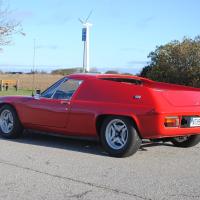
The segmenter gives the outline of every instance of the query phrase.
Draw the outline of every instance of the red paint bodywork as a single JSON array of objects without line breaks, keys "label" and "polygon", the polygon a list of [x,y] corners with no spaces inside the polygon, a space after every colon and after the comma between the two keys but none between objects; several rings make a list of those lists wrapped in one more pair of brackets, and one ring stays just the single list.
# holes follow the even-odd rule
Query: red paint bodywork
[{"label": "red paint bodywork", "polygon": [[[59,100],[43,98],[37,99],[33,97],[22,97],[18,96],[12,97],[1,97],[0,100],[1,105],[6,103],[12,105],[16,110],[20,120],[25,128],[34,129],[42,131],[46,131],[73,136],[85,136],[98,137],[97,122],[103,115],[116,115],[129,117],[136,125],[140,135],[143,138],[157,138],[181,136],[196,134],[200,134],[200,127],[190,128],[168,128],[164,126],[164,120],[166,116],[179,116],[181,120],[181,116],[200,116],[200,89],[171,84],[161,83],[138,77],[123,75],[100,75],[78,74],[70,75],[66,78],[72,79],[83,80],[83,82],[73,96],[71,100]],[[104,80],[101,78],[122,78],[138,80],[143,83],[140,85]],[[133,98],[136,96],[141,96],[141,98]]]}]

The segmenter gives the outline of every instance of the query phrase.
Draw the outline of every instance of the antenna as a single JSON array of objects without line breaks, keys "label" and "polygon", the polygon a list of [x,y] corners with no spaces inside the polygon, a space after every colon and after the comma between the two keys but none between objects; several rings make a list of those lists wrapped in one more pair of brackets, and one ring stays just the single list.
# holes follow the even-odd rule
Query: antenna
[{"label": "antenna", "polygon": [[32,79],[33,77],[32,82],[32,96],[34,96],[35,84],[35,61],[36,47],[36,39],[34,39],[33,54],[33,62],[32,71],[33,75]]},{"label": "antenna", "polygon": [[84,42],[83,59],[83,72],[86,73],[84,72],[88,72],[90,71],[90,67],[89,63],[90,59],[90,54],[88,53],[90,53],[89,49],[90,45],[89,46],[90,42],[89,39],[90,39],[89,35],[90,27],[93,25],[90,23],[88,23],[88,21],[91,16],[93,12],[93,10],[91,10],[89,14],[85,20],[85,21],[79,18],[78,20],[80,21],[83,26],[82,31],[82,41]]}]

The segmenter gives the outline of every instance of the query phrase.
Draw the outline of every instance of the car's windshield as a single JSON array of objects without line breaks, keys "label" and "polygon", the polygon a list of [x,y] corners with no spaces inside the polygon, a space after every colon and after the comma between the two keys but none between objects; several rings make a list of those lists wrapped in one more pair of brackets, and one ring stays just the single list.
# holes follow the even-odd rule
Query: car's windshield
[{"label": "car's windshield", "polygon": [[77,80],[69,79],[67,80],[66,80],[60,84],[60,85],[56,90],[52,97],[54,99],[67,99],[67,100],[71,99],[72,96],[79,87],[82,82],[82,80]]},{"label": "car's windshield", "polygon": [[60,85],[60,84],[66,80],[67,80],[67,78],[63,78],[59,80],[58,81],[48,88],[43,92],[41,93],[41,97],[47,98],[51,98],[53,94],[54,94],[56,90]]}]

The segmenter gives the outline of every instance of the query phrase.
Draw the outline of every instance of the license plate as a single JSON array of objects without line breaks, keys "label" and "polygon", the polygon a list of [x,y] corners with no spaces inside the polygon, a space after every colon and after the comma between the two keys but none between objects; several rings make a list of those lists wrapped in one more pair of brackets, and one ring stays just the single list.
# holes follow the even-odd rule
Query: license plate
[{"label": "license plate", "polygon": [[200,117],[192,117],[190,121],[190,127],[200,127]]}]

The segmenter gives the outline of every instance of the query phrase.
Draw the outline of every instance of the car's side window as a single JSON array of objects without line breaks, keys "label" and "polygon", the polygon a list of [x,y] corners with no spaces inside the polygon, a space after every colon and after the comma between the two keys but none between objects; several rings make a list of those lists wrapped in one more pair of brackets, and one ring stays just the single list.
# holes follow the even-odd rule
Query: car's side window
[{"label": "car's side window", "polygon": [[67,80],[60,85],[56,91],[53,96],[53,99],[65,99],[70,100],[72,96],[79,87],[81,85],[82,81],[83,80],[79,80],[69,79]]},{"label": "car's side window", "polygon": [[61,79],[45,90],[41,95],[41,97],[47,98],[51,98],[53,94],[54,94],[56,90],[62,82],[65,82],[63,81],[67,78],[63,78]]}]

